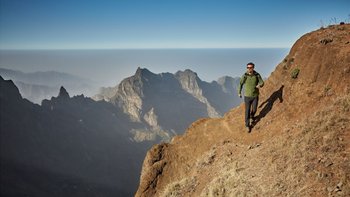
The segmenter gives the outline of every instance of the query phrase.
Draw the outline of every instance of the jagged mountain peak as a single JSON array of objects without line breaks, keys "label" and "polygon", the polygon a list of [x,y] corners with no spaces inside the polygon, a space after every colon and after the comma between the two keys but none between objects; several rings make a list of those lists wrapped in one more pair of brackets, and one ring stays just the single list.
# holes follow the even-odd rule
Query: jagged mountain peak
[{"label": "jagged mountain peak", "polygon": [[200,79],[199,78],[196,72],[195,72],[190,69],[184,69],[186,70],[182,71],[181,70],[176,72],[175,75],[175,76],[180,77],[184,77],[193,78],[198,79],[196,78]]},{"label": "jagged mountain peak", "polygon": [[[0,98],[3,99],[11,98],[12,99],[19,100],[17,99],[22,99],[22,97],[18,89],[15,85],[13,81],[11,80],[4,80],[1,75],[0,78],[0,83],[1,93]],[[3,94],[5,95],[2,95]]]},{"label": "jagged mountain peak", "polygon": [[350,138],[349,134],[350,124],[350,89],[348,85],[350,81],[349,75],[350,71],[350,24],[332,26],[303,35],[293,46],[290,52],[266,81],[264,86],[261,90],[258,113],[251,133],[247,133],[244,124],[244,108],[243,104],[227,113],[223,118],[213,119],[208,118],[198,120],[191,125],[183,136],[176,136],[171,142],[154,146],[148,153],[144,162],[139,189],[135,196],[204,196],[288,196],[292,195],[301,196],[350,196],[350,178],[344,175],[350,172],[349,160]]},{"label": "jagged mountain peak", "polygon": [[70,98],[69,94],[66,89],[62,86],[61,85],[59,93],[57,98],[68,99]]},{"label": "jagged mountain peak", "polygon": [[146,79],[151,78],[156,76],[156,74],[155,74],[146,68],[144,68],[138,67],[135,73],[134,77],[142,79],[142,78]]}]

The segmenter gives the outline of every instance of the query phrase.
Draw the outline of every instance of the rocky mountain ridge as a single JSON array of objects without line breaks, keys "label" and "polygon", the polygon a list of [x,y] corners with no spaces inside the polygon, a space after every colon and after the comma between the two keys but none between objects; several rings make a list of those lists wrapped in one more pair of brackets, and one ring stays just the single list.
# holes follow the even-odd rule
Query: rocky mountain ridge
[{"label": "rocky mountain ridge", "polygon": [[350,24],[332,26],[314,31],[303,36],[294,44],[286,58],[278,65],[261,90],[260,102],[256,121],[251,133],[247,133],[244,128],[244,105],[235,108],[225,114],[223,118],[207,118],[196,121],[187,130],[183,136],[177,136],[169,143],[157,144],[148,152],[144,161],[139,188],[135,196],[350,196],[350,190],[350,86]]},{"label": "rocky mountain ridge", "polygon": [[189,124],[198,118],[207,117],[220,117],[231,108],[239,104],[240,100],[232,90],[235,90],[239,80],[231,77],[222,77],[221,83],[214,81],[210,83],[202,81],[195,72],[190,70],[180,71],[174,74],[168,73],[164,73],[156,74],[144,68],[138,68],[134,75],[125,79],[117,86],[113,88],[104,88],[100,94],[94,96],[94,100],[104,100],[109,102],[122,109],[130,118],[134,122],[144,123],[148,127],[144,129],[133,129],[132,133],[136,136],[133,138],[137,141],[152,140],[160,139],[166,141],[170,140],[174,135],[183,133]]},{"label": "rocky mountain ridge", "polygon": [[[13,81],[0,78],[1,128],[1,170],[1,194],[7,195],[58,196],[78,196],[95,195],[112,196],[117,194],[121,196],[131,196],[136,189],[142,162],[146,151],[154,143],[170,139],[175,133],[165,132],[161,125],[176,125],[178,130],[184,130],[191,120],[207,116],[206,105],[197,100],[189,93],[182,89],[174,74],[164,73],[158,75],[152,73],[146,69],[139,69],[134,76],[127,78],[124,83],[119,86],[121,94],[112,96],[121,97],[131,104],[135,99],[135,95],[141,100],[143,113],[139,113],[141,121],[130,119],[130,115],[123,111],[122,105],[115,105],[105,101],[96,101],[82,95],[71,97],[66,89],[62,85],[59,91],[58,96],[43,100],[39,106],[23,98]],[[195,79],[195,86],[199,87],[204,84],[210,87],[213,83],[202,82],[194,72],[186,71],[189,78]],[[211,89],[205,91],[200,90],[201,97]],[[232,78],[226,76],[225,81],[231,81],[233,86]],[[163,116],[169,110],[173,112],[167,116]],[[107,93],[113,92],[115,89],[107,89]],[[175,113],[179,117],[175,119],[171,116]],[[216,85],[217,91],[221,91],[220,86]]]},{"label": "rocky mountain ridge", "polygon": [[131,140],[133,136],[129,131],[133,128],[143,128],[142,124],[133,122],[120,110],[109,103],[102,101],[97,102],[82,95],[71,97],[65,88],[61,87],[58,96],[42,102],[41,106],[22,98],[18,89],[11,80],[5,80],[0,76],[0,100],[1,106],[0,115],[1,119],[0,144],[0,181],[1,185],[0,190],[1,196],[113,196],[117,195],[126,196],[131,196],[135,190],[138,180],[138,172],[141,168],[141,161],[147,149],[152,144],[146,143],[137,143]]},{"label": "rocky mountain ridge", "polygon": [[40,104],[42,100],[50,98],[56,94],[60,86],[64,86],[70,92],[75,95],[78,95],[84,93],[89,95],[89,96],[97,90],[97,87],[95,86],[93,81],[70,74],[53,71],[39,72],[35,72],[27,73],[15,70],[10,69],[0,68],[0,75],[5,79],[12,80],[18,88],[22,96],[27,99],[37,104]]}]

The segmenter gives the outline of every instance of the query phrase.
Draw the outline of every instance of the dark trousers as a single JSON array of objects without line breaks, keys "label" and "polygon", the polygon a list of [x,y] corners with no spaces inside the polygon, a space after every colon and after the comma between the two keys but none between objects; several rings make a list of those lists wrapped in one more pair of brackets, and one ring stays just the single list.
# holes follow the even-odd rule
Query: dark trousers
[{"label": "dark trousers", "polygon": [[257,111],[258,103],[258,97],[244,97],[245,105],[245,123],[246,127],[249,127],[250,125],[250,118],[254,116]]}]

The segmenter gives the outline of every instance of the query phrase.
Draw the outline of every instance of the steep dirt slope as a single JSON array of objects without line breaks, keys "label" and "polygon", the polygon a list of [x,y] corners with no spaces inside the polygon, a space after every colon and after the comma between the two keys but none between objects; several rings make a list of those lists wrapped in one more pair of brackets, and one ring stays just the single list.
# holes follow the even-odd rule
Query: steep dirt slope
[{"label": "steep dirt slope", "polygon": [[148,153],[144,161],[140,184],[136,196],[350,196],[350,190],[350,75],[350,24],[332,26],[306,34],[296,42],[287,56],[276,68],[266,82],[261,92],[258,115],[258,121],[250,134],[244,130],[244,106],[242,105],[228,112],[223,118],[198,120],[190,126],[184,135],[175,137],[171,143],[156,145]]}]

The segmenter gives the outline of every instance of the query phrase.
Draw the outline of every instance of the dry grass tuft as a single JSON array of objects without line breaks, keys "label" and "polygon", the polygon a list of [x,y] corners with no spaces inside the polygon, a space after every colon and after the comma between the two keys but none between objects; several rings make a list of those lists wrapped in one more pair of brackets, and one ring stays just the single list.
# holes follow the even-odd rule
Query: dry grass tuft
[{"label": "dry grass tuft", "polygon": [[194,177],[190,179],[188,178],[183,179],[179,181],[174,182],[168,185],[160,196],[163,197],[176,197],[185,196],[186,194],[187,193],[192,192],[194,191],[197,184],[197,180],[196,177]]}]

